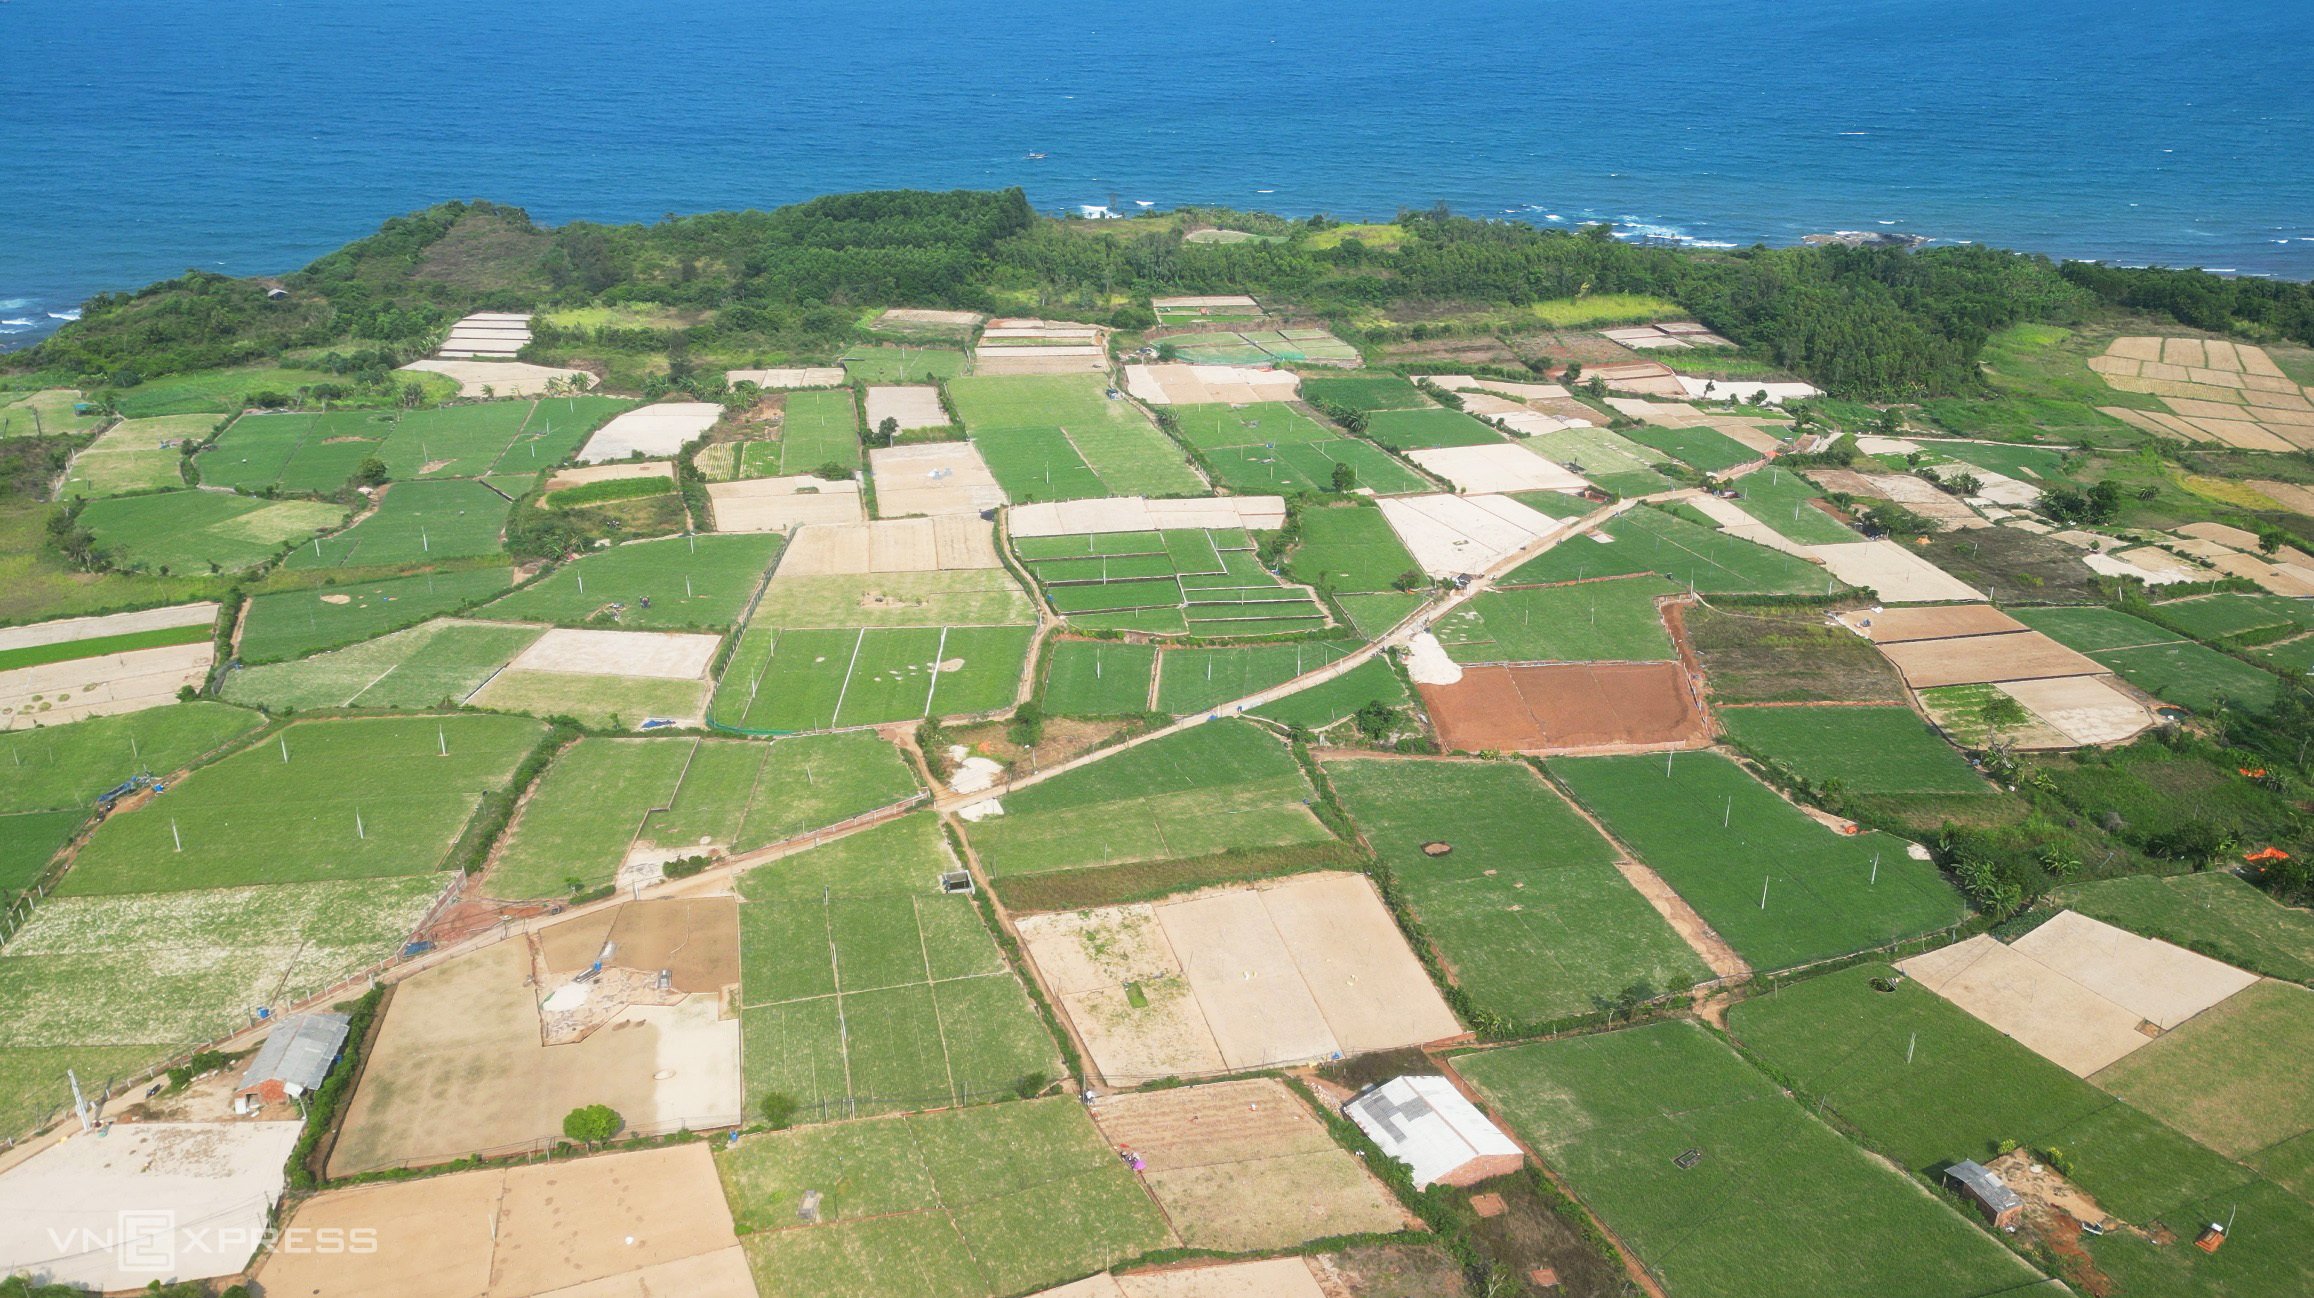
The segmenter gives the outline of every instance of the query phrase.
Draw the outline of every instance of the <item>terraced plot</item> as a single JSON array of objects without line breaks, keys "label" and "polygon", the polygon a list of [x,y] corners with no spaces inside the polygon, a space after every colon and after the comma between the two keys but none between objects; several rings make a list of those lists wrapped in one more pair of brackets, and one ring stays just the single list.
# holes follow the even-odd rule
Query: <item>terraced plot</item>
[{"label": "terraced plot", "polygon": [[781,549],[782,538],[767,534],[687,536],[632,542],[580,557],[484,608],[482,615],[565,624],[614,625],[632,629],[673,630],[727,630],[739,622]]},{"label": "terraced plot", "polygon": [[1250,538],[1242,531],[1182,531],[1088,534],[1018,539],[1015,548],[1055,610],[1078,626],[1216,637],[1271,634],[1318,629],[1327,625],[1327,616],[1305,588],[1287,585],[1261,565]]},{"label": "terraced plot", "polygon": [[1052,501],[1104,496],[1202,495],[1207,489],[1180,449],[1128,401],[1107,397],[1107,380],[1099,375],[965,376],[948,383],[951,400],[997,480],[1012,501]]},{"label": "terraced plot", "polygon": [[279,662],[373,638],[471,606],[512,585],[513,573],[505,567],[488,566],[258,595],[250,599],[243,614],[236,656],[246,664]]},{"label": "terraced plot", "polygon": [[1384,494],[1426,491],[1432,484],[1370,443],[1344,436],[1284,403],[1271,402],[1242,406],[1219,404],[1177,406],[1171,412],[1182,437],[1199,452],[1221,485],[1235,492],[1254,494],[1332,491],[1338,466],[1347,466],[1353,475],[1351,485]]},{"label": "terraced plot", "polygon": [[347,508],[326,502],[295,500],[267,501],[215,491],[189,490],[94,500],[81,512],[78,522],[95,536],[97,546],[122,568],[188,573],[241,570],[278,557],[283,551],[343,522]]}]

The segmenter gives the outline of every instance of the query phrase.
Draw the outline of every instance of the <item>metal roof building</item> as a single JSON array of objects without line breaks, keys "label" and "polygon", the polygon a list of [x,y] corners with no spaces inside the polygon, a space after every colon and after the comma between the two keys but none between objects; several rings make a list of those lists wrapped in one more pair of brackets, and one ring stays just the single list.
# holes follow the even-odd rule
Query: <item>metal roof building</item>
[{"label": "metal roof building", "polygon": [[349,1016],[332,1012],[286,1015],[275,1024],[244,1076],[236,1095],[255,1094],[268,1101],[277,1101],[287,1096],[307,1094],[318,1088],[334,1064],[349,1034]]},{"label": "metal roof building", "polygon": [[1944,1177],[1962,1193],[1972,1200],[1995,1226],[2005,1226],[2019,1214],[2024,1204],[2022,1197],[2009,1187],[1991,1170],[1973,1161],[1963,1161],[1948,1168]]},{"label": "metal roof building", "polygon": [[1445,1078],[1439,1076],[1402,1076],[1369,1090],[1344,1106],[1344,1111],[1385,1153],[1411,1167],[1417,1189],[1436,1183],[1467,1185],[1518,1169],[1524,1162],[1521,1148],[1490,1121]]}]

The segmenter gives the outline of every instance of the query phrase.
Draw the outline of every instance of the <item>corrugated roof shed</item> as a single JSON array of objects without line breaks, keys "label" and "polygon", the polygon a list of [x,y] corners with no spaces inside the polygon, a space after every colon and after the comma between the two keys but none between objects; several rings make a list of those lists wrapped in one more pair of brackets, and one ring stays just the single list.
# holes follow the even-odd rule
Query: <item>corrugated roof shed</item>
[{"label": "corrugated roof shed", "polygon": [[1950,1167],[1945,1174],[1972,1197],[1996,1213],[2008,1211],[2023,1206],[2022,1198],[1989,1169],[1973,1161],[1963,1161]]},{"label": "corrugated roof shed", "polygon": [[1439,1076],[1401,1076],[1371,1090],[1344,1106],[1346,1114],[1388,1155],[1409,1165],[1417,1188],[1428,1187],[1476,1158],[1520,1154],[1520,1148],[1463,1097],[1449,1081]]},{"label": "corrugated roof shed", "polygon": [[310,1092],[318,1088],[339,1054],[349,1032],[349,1016],[335,1013],[310,1013],[285,1016],[274,1026],[242,1079],[241,1091],[251,1090],[273,1080],[302,1092]]}]

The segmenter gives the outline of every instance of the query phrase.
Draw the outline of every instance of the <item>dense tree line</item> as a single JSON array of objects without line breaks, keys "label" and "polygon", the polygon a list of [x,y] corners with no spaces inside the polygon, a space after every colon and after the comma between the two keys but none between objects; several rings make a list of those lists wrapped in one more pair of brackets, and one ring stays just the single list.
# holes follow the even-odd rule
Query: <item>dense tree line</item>
[{"label": "dense tree line", "polygon": [[2255,337],[2281,338],[2314,345],[2314,284],[2251,278],[2226,278],[2203,271],[2156,268],[2117,268],[2105,264],[2073,262],[2062,268],[2065,278],[2108,303],[2137,310],[2170,315],[2186,325],[2215,332],[2243,332]]}]

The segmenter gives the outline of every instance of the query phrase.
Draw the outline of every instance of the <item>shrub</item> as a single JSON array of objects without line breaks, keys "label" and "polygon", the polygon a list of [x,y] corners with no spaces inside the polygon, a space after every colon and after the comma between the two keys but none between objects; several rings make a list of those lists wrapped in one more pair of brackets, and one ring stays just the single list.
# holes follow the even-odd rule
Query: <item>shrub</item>
[{"label": "shrub", "polygon": [[591,1104],[574,1109],[563,1119],[562,1130],[567,1138],[590,1146],[602,1143],[615,1137],[625,1125],[622,1116],[605,1104]]}]

